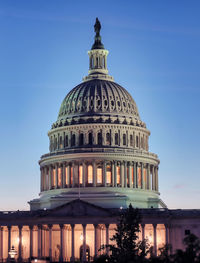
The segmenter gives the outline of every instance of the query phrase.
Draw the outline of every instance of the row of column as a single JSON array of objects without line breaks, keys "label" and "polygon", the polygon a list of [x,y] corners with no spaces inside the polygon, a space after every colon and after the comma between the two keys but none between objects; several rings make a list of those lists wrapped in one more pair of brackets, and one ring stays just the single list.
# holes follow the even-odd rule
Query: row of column
[{"label": "row of column", "polygon": [[120,131],[120,130],[113,132],[110,130],[99,130],[98,132],[82,133],[81,132],[77,134],[73,133],[74,132],[64,133],[66,132],[60,133],[55,133],[57,134],[51,136],[50,139],[50,152],[63,149],[68,148],[75,146],[94,145],[102,145],[107,146],[105,145],[114,146],[120,146],[124,147],[124,146],[132,148],[141,149],[148,151],[148,136],[144,134],[135,134],[135,132],[131,133],[128,130],[124,132]]},{"label": "row of column", "polygon": [[124,162],[115,161],[111,162],[103,161],[101,163],[94,161],[90,163],[88,162],[69,162],[57,163],[53,165],[43,166],[41,168],[41,191],[45,191],[53,189],[63,188],[90,187],[96,187],[100,186],[109,187],[136,188],[149,190],[158,191],[158,167],[150,164],[146,164],[139,162],[132,162],[122,161]]},{"label": "row of column", "polygon": [[[43,244],[42,235],[42,225],[37,225],[37,232],[38,230],[37,239],[37,256],[40,260],[44,254],[42,250],[42,242]],[[66,243],[64,246],[64,224],[59,224],[60,228],[60,247],[59,262],[63,262],[64,258]],[[75,261],[75,224],[70,224],[71,230],[71,256],[70,261],[73,262]],[[85,263],[86,259],[86,249],[87,239],[86,230],[87,224],[82,224],[82,228],[83,236],[82,241],[83,253],[83,257],[82,259]],[[94,255],[97,256],[99,248],[98,243],[98,231],[99,225],[94,223]],[[22,261],[22,225],[18,226],[19,231],[18,254],[18,262]],[[153,228],[153,253],[157,256],[157,224],[152,224]],[[49,223],[48,227],[49,237],[48,236],[49,248],[49,256],[51,262],[52,260],[52,229],[53,225]],[[33,257],[33,226],[29,226],[30,233],[29,250],[30,259],[34,258]],[[3,229],[4,228],[0,227],[0,260],[3,260]],[[8,232],[8,256],[11,249],[11,226],[7,226]],[[169,228],[168,224],[165,224],[165,244],[168,245],[169,243]],[[106,236],[105,241],[108,246],[110,238],[109,233],[109,224],[105,225],[106,232]],[[141,224],[142,240],[144,240],[146,236],[145,233],[145,224]],[[108,249],[106,249],[106,253],[109,253]]]}]

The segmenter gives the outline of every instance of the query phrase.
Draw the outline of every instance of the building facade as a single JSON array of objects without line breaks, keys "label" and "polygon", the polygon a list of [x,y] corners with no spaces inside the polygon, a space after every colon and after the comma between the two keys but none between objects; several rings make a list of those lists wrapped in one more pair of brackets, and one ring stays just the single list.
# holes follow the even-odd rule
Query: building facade
[{"label": "building facade", "polygon": [[154,253],[158,253],[158,249],[164,245],[171,243],[173,252],[178,248],[183,248],[182,240],[186,234],[193,233],[200,237],[200,210],[169,210],[159,196],[158,172],[159,160],[156,154],[149,152],[148,140],[150,133],[145,124],[140,118],[136,103],[126,89],[115,83],[113,77],[108,74],[107,63],[107,57],[108,53],[101,41],[100,31],[101,27],[100,22],[96,18],[94,43],[89,53],[89,75],[83,78],[83,82],[71,90],[64,99],[61,105],[57,119],[52,125],[51,129],[48,133],[49,141],[49,153],[42,155],[39,162],[41,174],[41,187],[39,197],[30,201],[30,211],[0,212],[0,260],[5,261],[9,259],[11,250],[16,252],[15,258],[19,261],[29,261],[33,259],[46,259],[57,262],[73,262],[77,259],[90,262],[97,255],[107,252],[98,250],[104,244],[110,244],[121,209],[126,209],[130,203],[134,206],[141,209],[142,221],[140,228],[139,239],[147,238],[152,246]]}]

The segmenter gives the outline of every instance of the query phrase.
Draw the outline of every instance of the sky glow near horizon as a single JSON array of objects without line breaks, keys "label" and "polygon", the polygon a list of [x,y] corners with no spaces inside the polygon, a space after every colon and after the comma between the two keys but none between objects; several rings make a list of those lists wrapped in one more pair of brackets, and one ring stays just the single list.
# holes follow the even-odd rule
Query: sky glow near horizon
[{"label": "sky glow near horizon", "polygon": [[0,178],[1,182],[0,201],[0,210],[20,210],[29,208],[27,201],[38,197],[40,186],[40,172],[38,162],[41,155],[48,152],[49,142],[47,135],[52,123],[57,119],[58,111],[63,99],[70,90],[81,82],[83,77],[88,74],[88,57],[87,52],[92,46],[94,39],[94,28],[95,18],[98,17],[102,25],[101,35],[104,46],[109,50],[108,61],[109,74],[132,95],[138,107],[141,119],[145,122],[151,133],[149,144],[151,152],[158,154],[160,160],[159,173],[159,187],[162,200],[171,208],[200,208],[200,118],[200,19],[199,15],[200,7],[200,1],[126,1],[53,1],[49,0],[37,1],[19,1],[2,0],[0,4],[0,87],[1,94],[0,113],[1,127],[0,131],[1,145],[0,157],[1,163]]}]

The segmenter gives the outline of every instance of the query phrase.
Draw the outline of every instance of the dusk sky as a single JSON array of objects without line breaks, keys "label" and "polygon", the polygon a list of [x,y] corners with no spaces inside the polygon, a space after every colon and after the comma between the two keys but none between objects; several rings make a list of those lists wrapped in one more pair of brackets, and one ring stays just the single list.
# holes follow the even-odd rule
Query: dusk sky
[{"label": "dusk sky", "polygon": [[40,172],[38,162],[41,155],[49,152],[49,142],[47,134],[57,117],[62,100],[71,89],[82,81],[82,77],[88,74],[88,57],[87,52],[92,46],[94,39],[94,24],[97,16],[101,22],[102,26],[101,34],[104,47],[109,50],[108,61],[109,74],[132,95],[138,107],[141,119],[145,122],[151,133],[149,145],[151,152],[158,154],[160,160],[159,173],[159,187],[161,198],[169,208],[200,208],[200,52],[200,1],[156,0],[99,1],[35,0],[0,0],[0,89],[1,93],[0,112],[0,135],[1,141],[0,160],[1,164],[0,175],[0,210],[30,209],[26,201],[37,198],[40,188]]}]

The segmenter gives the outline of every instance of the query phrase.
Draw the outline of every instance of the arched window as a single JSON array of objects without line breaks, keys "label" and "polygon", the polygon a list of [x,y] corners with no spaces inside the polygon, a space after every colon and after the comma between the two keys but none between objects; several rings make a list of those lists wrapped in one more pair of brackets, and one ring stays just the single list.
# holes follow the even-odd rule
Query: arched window
[{"label": "arched window", "polygon": [[100,131],[98,134],[98,145],[102,145],[102,133]]},{"label": "arched window", "polygon": [[61,176],[61,167],[58,167],[58,188],[62,187],[61,186],[62,179]]},{"label": "arched window", "polygon": [[139,139],[137,135],[136,138],[136,147],[139,147]]},{"label": "arched window", "polygon": [[71,138],[71,146],[75,146],[75,141],[76,137],[75,139],[75,134],[73,134]]},{"label": "arched window", "polygon": [[88,184],[92,184],[93,182],[93,169],[92,165],[89,165],[88,168]]},{"label": "arched window", "polygon": [[98,62],[98,57],[96,57],[96,66],[97,68],[99,63]]},{"label": "arched window", "polygon": [[93,136],[91,132],[90,132],[88,136],[88,143],[89,145],[93,145]]},{"label": "arched window", "polygon": [[97,184],[102,184],[102,167],[101,166],[97,166]]},{"label": "arched window", "polygon": [[106,145],[111,145],[111,138],[110,133],[106,133]]},{"label": "arched window", "polygon": [[118,166],[116,167],[117,179],[117,185],[119,186],[121,182],[119,181],[121,181],[120,178],[120,166]]},{"label": "arched window", "polygon": [[84,145],[84,136],[82,132],[79,136],[79,146],[80,146]]},{"label": "arched window", "polygon": [[123,145],[126,145],[126,134],[123,134]]},{"label": "arched window", "polygon": [[118,133],[115,133],[115,145],[119,145],[119,137]]},{"label": "arched window", "polygon": [[133,146],[133,135],[130,135],[130,146]]},{"label": "arched window", "polygon": [[65,147],[68,147],[68,135],[66,135],[65,138]]},{"label": "arched window", "polygon": [[82,185],[83,183],[83,167],[81,164],[79,167],[79,184]]}]

